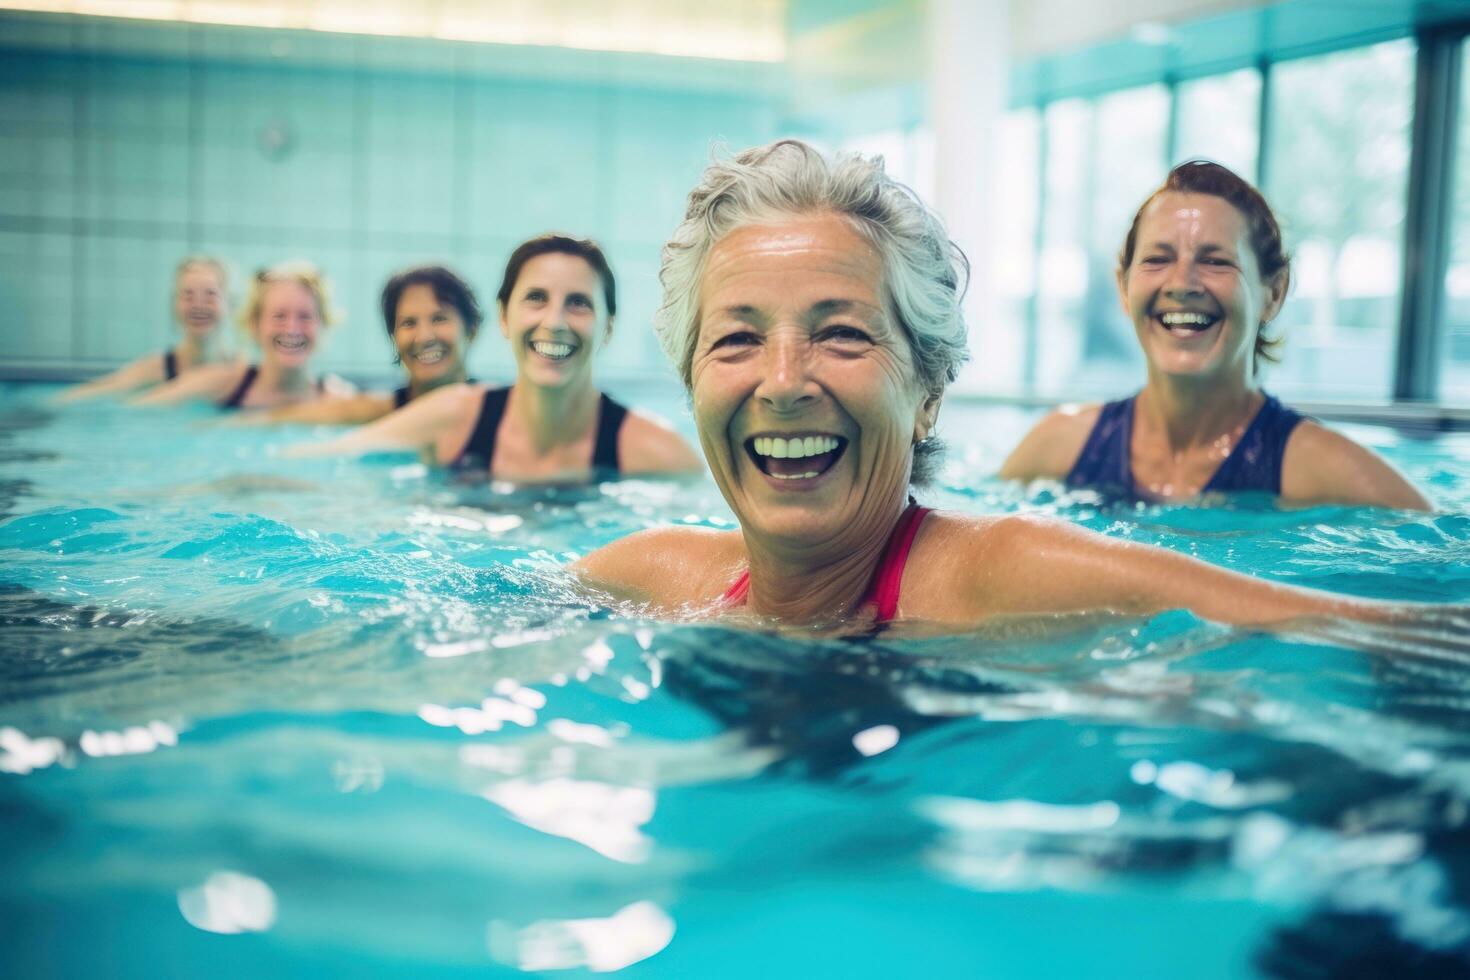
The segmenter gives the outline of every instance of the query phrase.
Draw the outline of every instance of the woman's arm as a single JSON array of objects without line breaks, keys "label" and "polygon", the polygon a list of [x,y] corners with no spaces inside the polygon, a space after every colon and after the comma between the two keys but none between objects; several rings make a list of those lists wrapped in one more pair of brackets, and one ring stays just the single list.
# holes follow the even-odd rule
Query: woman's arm
[{"label": "woman's arm", "polygon": [[188,401],[206,400],[218,403],[228,397],[242,379],[248,366],[239,361],[227,364],[215,364],[203,366],[189,371],[172,381],[161,385],[144,394],[130,400],[129,405],[155,405],[176,404]]},{"label": "woman's arm", "polygon": [[1058,521],[1026,515],[1000,518],[975,534],[966,565],[974,570],[974,596],[981,616],[1015,613],[1028,614],[1064,613],[1101,610],[1147,615],[1169,609],[1187,609],[1204,619],[1239,625],[1266,625],[1314,615],[1388,622],[1405,616],[1415,606],[1390,604],[1293,587],[1246,576],[1161,548],[1117,540]]},{"label": "woman's arm", "polygon": [[363,393],[346,397],[327,397],[316,401],[282,407],[265,411],[242,413],[231,420],[231,424],[245,426],[286,423],[342,425],[362,425],[384,417],[395,409],[392,395]]},{"label": "woman's arm", "polygon": [[1093,405],[1084,407],[1066,406],[1047,415],[1032,428],[1003,463],[998,473],[1001,479],[1025,480],[1042,479],[1064,479],[1071,470],[1083,448],[1100,412],[1100,406]]},{"label": "woman's arm", "polygon": [[1293,502],[1376,506],[1408,510],[1434,510],[1433,505],[1418,489],[1380,456],[1343,435],[1310,421],[1304,421],[1295,428],[1288,440],[1282,467],[1282,498]]},{"label": "woman's arm", "polygon": [[127,365],[103,376],[67,389],[56,396],[55,403],[69,403],[113,395],[124,394],[146,386],[159,384],[165,380],[165,371],[162,357],[156,353],[139,358]]},{"label": "woman's arm", "polygon": [[638,411],[630,411],[619,435],[619,455],[623,471],[632,474],[659,474],[692,473],[702,471],[704,466],[702,457],[667,423]]},{"label": "woman's arm", "polygon": [[467,385],[459,384],[442,388],[413,400],[403,408],[343,435],[323,442],[292,446],[283,455],[296,458],[341,455],[357,455],[384,450],[420,449],[434,445],[442,432],[467,412],[477,411],[480,401],[479,390]]}]

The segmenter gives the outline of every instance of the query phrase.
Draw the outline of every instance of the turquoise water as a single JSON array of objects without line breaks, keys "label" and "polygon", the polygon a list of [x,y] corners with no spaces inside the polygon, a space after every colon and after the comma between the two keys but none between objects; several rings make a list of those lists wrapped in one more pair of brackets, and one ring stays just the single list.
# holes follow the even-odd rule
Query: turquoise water
[{"label": "turquoise water", "polygon": [[[634,529],[676,521],[727,526],[731,517],[710,482],[629,481],[555,492],[456,483],[403,457],[296,463],[276,454],[312,431],[221,429],[207,412],[47,411],[41,386],[0,388],[0,976],[506,976],[588,970],[637,977],[849,976],[1176,977],[1463,975],[1470,957],[1470,665],[1449,646],[1346,630],[1334,640],[1226,629],[1176,612],[1147,621],[1100,618],[1017,624],[954,638],[822,641],[636,620],[586,604],[555,571],[560,563]],[[925,502],[975,512],[1040,510],[1272,578],[1367,596],[1470,600],[1470,436],[1409,439],[1381,429],[1352,429],[1432,490],[1447,512],[1425,517],[1343,508],[1278,509],[1260,500],[1225,509],[1130,507],[986,480],[1030,417],[1016,410],[949,407],[941,427],[957,444],[944,483]],[[688,426],[672,394],[661,406]]]}]

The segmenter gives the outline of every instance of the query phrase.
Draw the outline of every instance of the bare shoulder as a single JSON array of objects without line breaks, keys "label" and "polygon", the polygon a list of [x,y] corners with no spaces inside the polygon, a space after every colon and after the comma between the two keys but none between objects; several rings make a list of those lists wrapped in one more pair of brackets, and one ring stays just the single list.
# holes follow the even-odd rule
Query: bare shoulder
[{"label": "bare shoulder", "polygon": [[668,610],[693,605],[703,605],[717,598],[742,570],[746,555],[739,532],[693,527],[659,527],[631,534],[592,552],[574,564],[572,569],[589,587],[622,599],[645,603]]},{"label": "bare shoulder", "polygon": [[1038,555],[1065,543],[1066,539],[1089,534],[1060,521],[1034,515],[976,515],[950,511],[935,511],[925,520],[913,544],[902,586],[902,615],[934,623],[974,623],[1010,605],[1004,599],[1014,578],[1027,576]]},{"label": "bare shoulder", "polygon": [[1324,502],[1377,506],[1401,509],[1432,510],[1432,504],[1418,489],[1381,456],[1344,435],[1308,419],[1295,426],[1287,442],[1282,467],[1282,499],[1301,503]]},{"label": "bare shoulder", "polygon": [[640,410],[630,410],[619,433],[619,456],[624,470],[631,473],[666,473],[697,472],[703,468],[702,458],[666,420]]},{"label": "bare shoulder", "polygon": [[1036,423],[1002,465],[999,474],[1002,479],[1062,479],[1071,470],[1097,421],[1102,408],[1100,404],[1063,406],[1051,412]]}]

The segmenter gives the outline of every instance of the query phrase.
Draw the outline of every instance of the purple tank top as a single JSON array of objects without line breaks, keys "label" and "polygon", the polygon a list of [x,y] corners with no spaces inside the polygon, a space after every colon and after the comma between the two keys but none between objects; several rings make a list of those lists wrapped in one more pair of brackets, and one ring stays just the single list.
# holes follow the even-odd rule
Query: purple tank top
[{"label": "purple tank top", "polygon": [[[1280,495],[1282,464],[1288,437],[1305,416],[1283,405],[1268,393],[1263,404],[1228,457],[1223,461],[1201,492],[1264,492]],[[1136,396],[1105,404],[1083,448],[1065,481],[1068,486],[1095,489],[1141,499],[1133,476],[1130,449]]]}]

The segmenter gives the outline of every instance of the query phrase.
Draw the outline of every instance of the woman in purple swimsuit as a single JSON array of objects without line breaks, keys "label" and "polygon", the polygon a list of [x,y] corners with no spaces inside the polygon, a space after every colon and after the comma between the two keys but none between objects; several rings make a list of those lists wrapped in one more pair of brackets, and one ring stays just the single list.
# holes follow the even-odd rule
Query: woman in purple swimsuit
[{"label": "woman in purple swimsuit", "polygon": [[1103,405],[1061,408],[1038,423],[1004,463],[999,475],[1011,479],[1059,479],[1074,487],[1091,487],[1129,497],[1170,501],[1216,492],[1261,491],[1292,502],[1366,505],[1430,510],[1430,502],[1397,471],[1371,451],[1284,406],[1259,388],[1259,367],[1280,343],[1265,333],[1286,297],[1291,273],[1277,222],[1266,200],[1244,180],[1217,163],[1189,162],[1176,167],[1137,212],[1120,254],[1117,276],[1124,309],[1132,320],[1148,366],[1147,382],[1136,396]]},{"label": "woman in purple swimsuit", "polygon": [[938,449],[933,434],[941,398],[966,356],[966,329],[959,310],[965,262],[934,215],[883,171],[881,162],[850,155],[829,159],[802,142],[785,140],[713,164],[690,196],[684,221],[664,248],[657,329],[690,394],[697,431],[713,476],[741,526],[733,532],[674,525],[633,534],[589,554],[573,567],[587,588],[646,612],[677,617],[742,616],[789,626],[866,630],[904,622],[948,629],[965,629],[997,616],[1109,610],[1137,615],[1184,607],[1207,619],[1262,625],[1311,615],[1455,624],[1470,614],[1466,608],[1383,604],[1259,581],[1162,549],[1116,540],[1060,522],[1030,515],[982,516],[923,509],[910,496],[932,474]]}]

